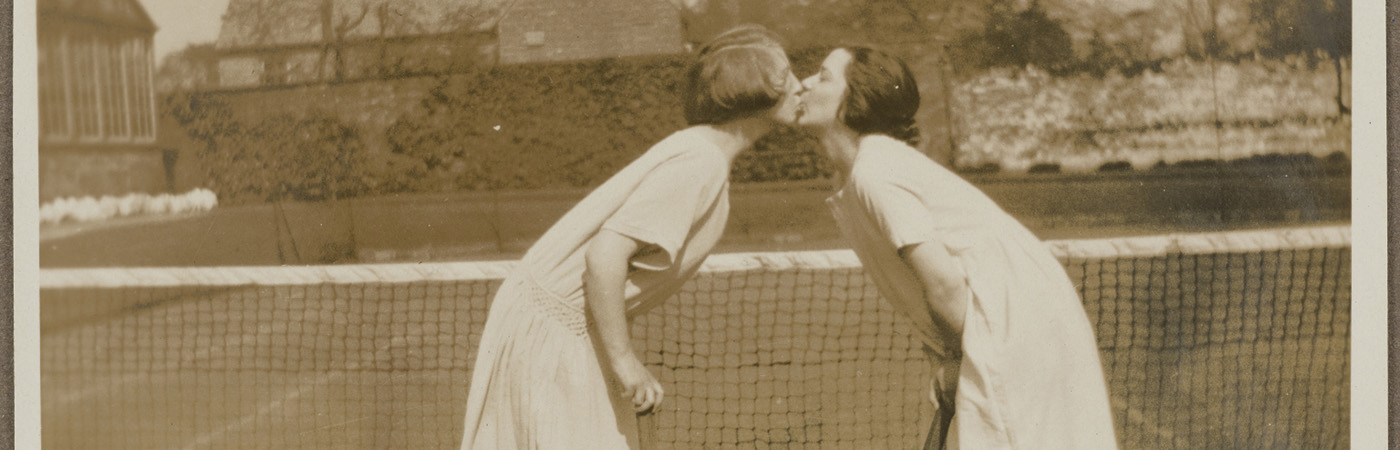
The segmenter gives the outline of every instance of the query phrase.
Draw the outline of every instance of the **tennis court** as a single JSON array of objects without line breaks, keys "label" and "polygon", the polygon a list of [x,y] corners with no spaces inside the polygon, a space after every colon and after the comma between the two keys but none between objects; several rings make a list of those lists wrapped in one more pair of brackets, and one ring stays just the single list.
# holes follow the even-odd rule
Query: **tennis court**
[{"label": "tennis court", "polygon": [[[43,437],[46,448],[172,449],[235,448],[456,448],[480,327],[509,261],[341,266],[42,270],[41,275],[41,333]],[[1271,448],[1349,448],[1350,234],[1348,226],[1048,242],[1080,289],[1103,355],[1120,445],[1126,449]],[[904,322],[880,298],[853,255],[845,251],[716,254],[676,298],[633,319],[634,343],[667,390],[666,404],[642,422],[647,448],[916,449],[931,418],[927,362]]]}]

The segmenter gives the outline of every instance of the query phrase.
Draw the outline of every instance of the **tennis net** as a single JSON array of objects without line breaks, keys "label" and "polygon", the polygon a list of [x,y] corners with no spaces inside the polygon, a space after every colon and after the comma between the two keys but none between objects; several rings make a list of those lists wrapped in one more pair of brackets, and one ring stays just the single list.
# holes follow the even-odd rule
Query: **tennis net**
[{"label": "tennis net", "polygon": [[[42,438],[48,449],[343,448],[457,448],[475,350],[492,294],[511,267],[510,262],[298,267],[157,268],[42,270],[40,275]],[[1048,242],[1078,286],[1098,338],[1120,443],[1124,449],[1271,448],[1349,448],[1350,234],[1346,226]],[[633,320],[634,345],[668,391],[661,411],[642,417],[643,440],[648,448],[917,449],[933,416],[927,393],[930,368],[904,320],[884,303],[850,251],[716,254],[674,299]]]}]

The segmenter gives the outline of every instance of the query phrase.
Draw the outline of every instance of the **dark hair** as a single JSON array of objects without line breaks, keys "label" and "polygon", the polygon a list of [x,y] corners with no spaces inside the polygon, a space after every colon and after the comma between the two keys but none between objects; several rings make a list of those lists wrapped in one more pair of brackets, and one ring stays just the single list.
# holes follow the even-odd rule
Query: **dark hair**
[{"label": "dark hair", "polygon": [[687,87],[683,98],[685,118],[690,125],[719,124],[743,118],[775,106],[784,95],[789,67],[779,36],[759,25],[740,25],[714,38],[699,51],[697,60],[687,70]]},{"label": "dark hair", "polygon": [[883,134],[903,141],[913,146],[918,144],[920,134],[914,119],[920,103],[920,97],[916,81],[908,67],[900,58],[881,50],[860,46],[844,47],[852,55],[845,74],[848,90],[840,108],[840,117],[843,124],[860,134]]},{"label": "dark hair", "polygon": [[781,49],[784,44],[782,37],[761,25],[753,24],[740,24],[723,32],[713,38],[698,50],[697,56],[701,58],[719,49],[738,46],[771,46]]}]

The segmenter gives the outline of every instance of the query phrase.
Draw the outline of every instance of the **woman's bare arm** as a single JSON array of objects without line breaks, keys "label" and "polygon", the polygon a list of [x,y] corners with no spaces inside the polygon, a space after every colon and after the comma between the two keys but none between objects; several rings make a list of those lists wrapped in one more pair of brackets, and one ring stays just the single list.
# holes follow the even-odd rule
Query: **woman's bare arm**
[{"label": "woman's bare arm", "polygon": [[[961,339],[969,295],[964,268],[939,242],[926,242],[905,247],[900,252],[903,259],[913,270],[923,286],[926,301],[934,312],[942,339],[952,349],[957,349],[946,360],[934,361],[935,373],[932,382],[933,399],[942,429],[945,433],[955,409],[955,398],[961,365]],[[942,436],[937,440],[941,444]]]},{"label": "woman's bare arm", "polygon": [[960,341],[963,329],[965,312],[967,307],[968,291],[964,268],[947,250],[944,246],[936,242],[925,242],[904,247],[900,252],[902,258],[912,269],[924,288],[925,299],[939,320],[946,338],[956,346]]},{"label": "woman's bare arm", "polygon": [[624,386],[624,395],[631,397],[637,412],[649,410],[660,404],[664,392],[656,379],[642,364],[631,347],[629,325],[626,316],[624,292],[630,259],[640,248],[639,242],[621,234],[604,229],[591,239],[585,252],[584,289],[587,307],[592,314],[605,353],[600,360],[608,363]]}]

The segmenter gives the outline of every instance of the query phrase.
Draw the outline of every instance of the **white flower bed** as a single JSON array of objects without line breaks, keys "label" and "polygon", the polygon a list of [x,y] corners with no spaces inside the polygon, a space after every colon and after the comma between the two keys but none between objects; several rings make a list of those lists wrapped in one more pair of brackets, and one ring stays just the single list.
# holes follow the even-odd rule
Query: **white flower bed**
[{"label": "white flower bed", "polygon": [[91,197],[71,198],[60,198],[40,206],[40,219],[42,224],[54,224],[66,222],[85,222],[105,220],[111,218],[140,215],[171,214],[208,211],[217,206],[217,196],[208,189],[198,188],[179,195],[164,194],[152,195],[141,193],[135,193],[120,197],[104,196],[99,199]]}]

